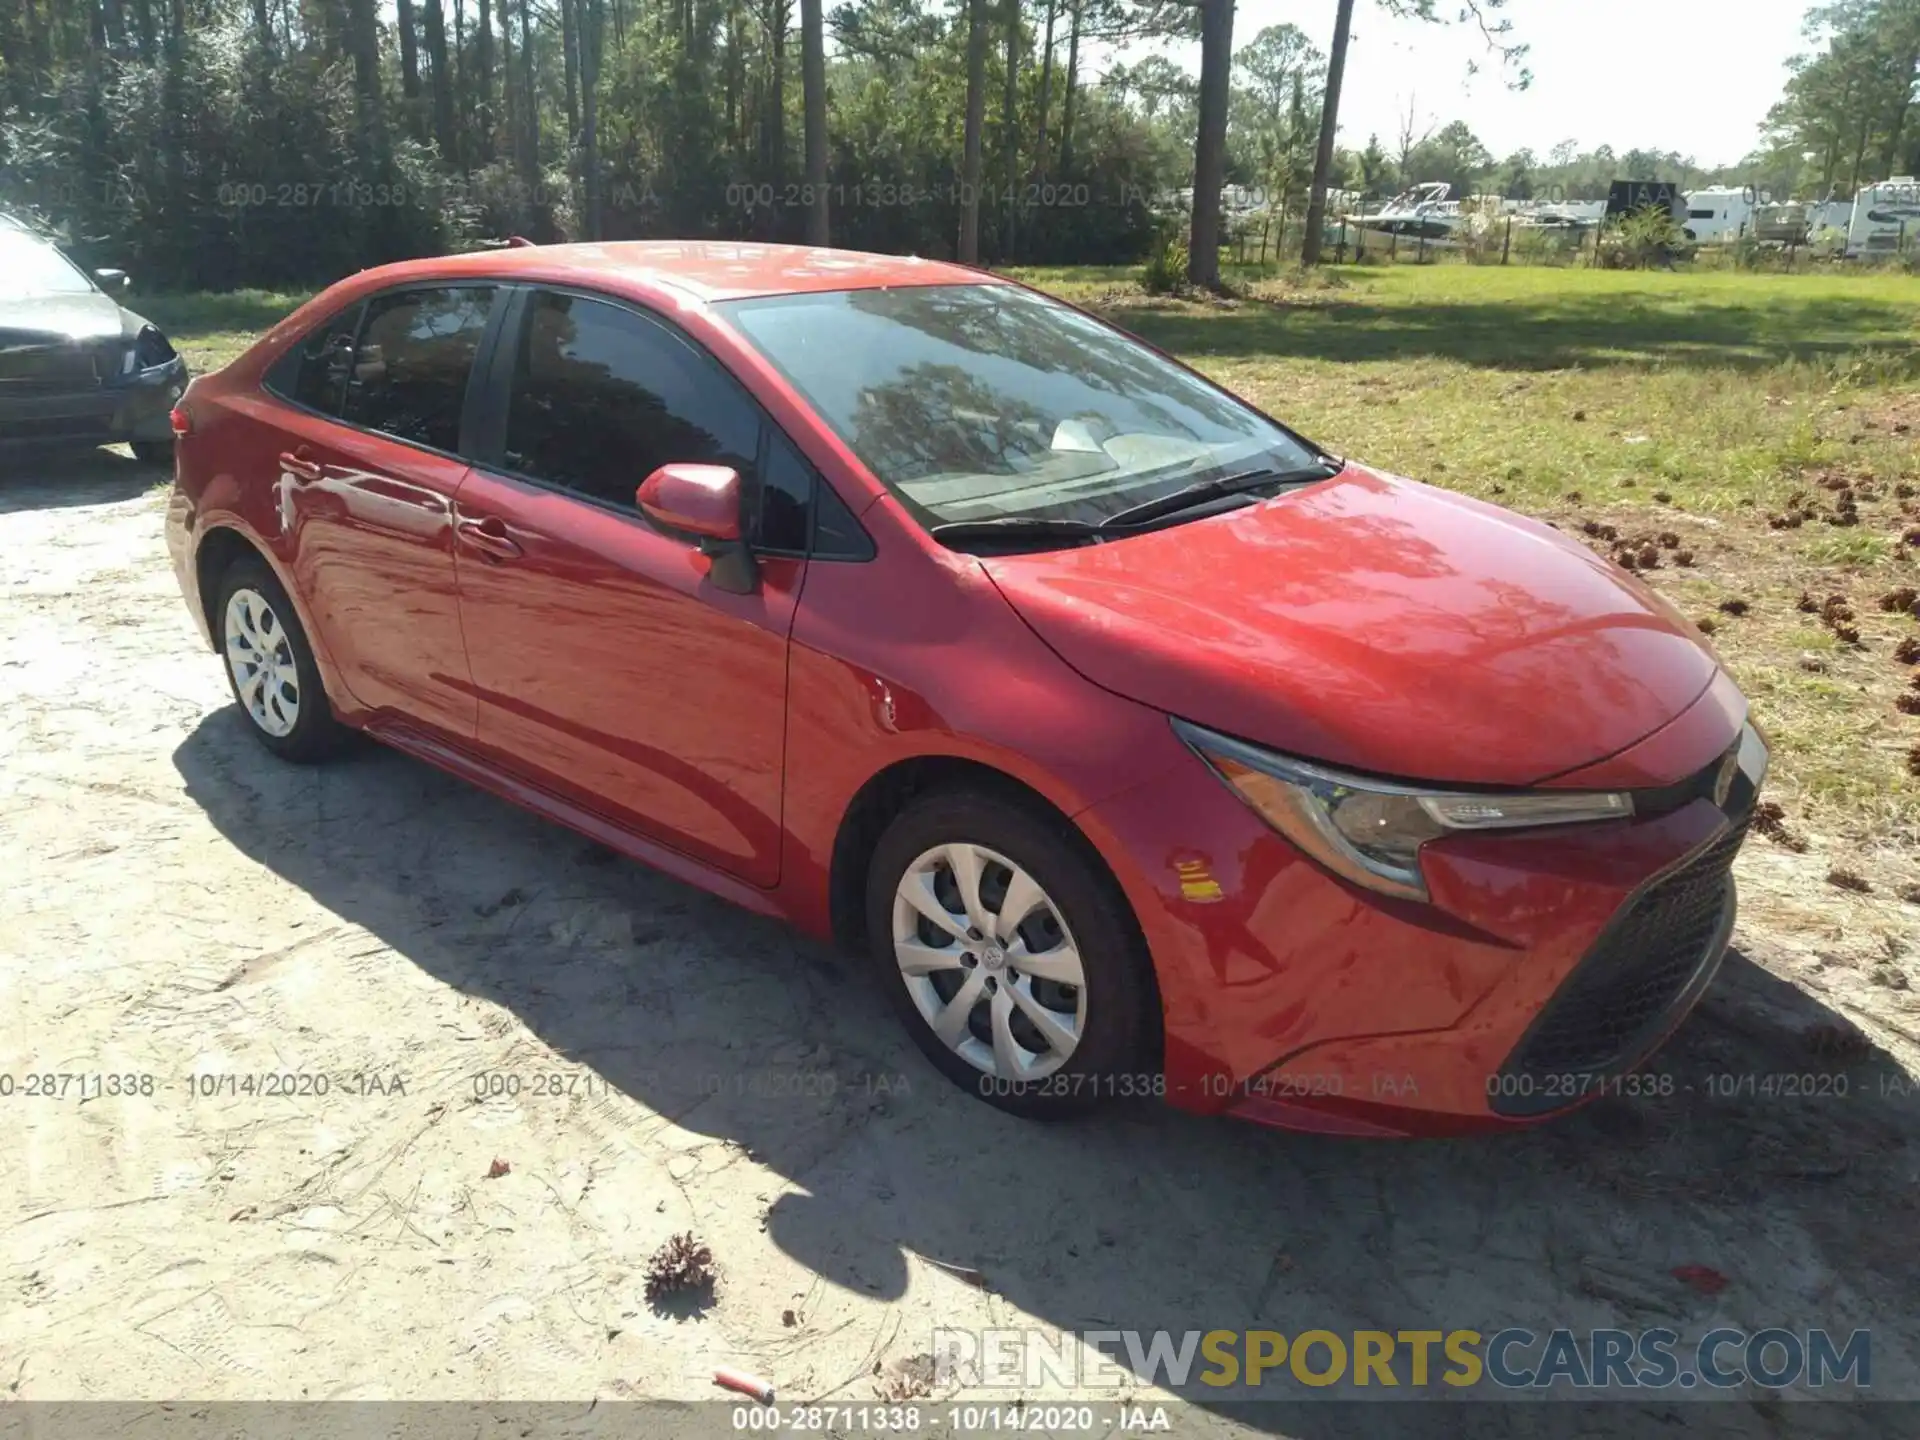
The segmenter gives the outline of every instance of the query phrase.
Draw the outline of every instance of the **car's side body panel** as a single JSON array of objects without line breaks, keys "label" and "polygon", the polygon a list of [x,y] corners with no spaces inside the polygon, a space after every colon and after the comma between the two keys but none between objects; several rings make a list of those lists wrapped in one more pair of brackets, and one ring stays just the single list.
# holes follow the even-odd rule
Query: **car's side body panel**
[{"label": "car's side body panel", "polygon": [[629,828],[759,886],[778,881],[788,636],[808,565],[797,559],[765,557],[753,594],[728,594],[711,583],[712,561],[693,546],[645,523],[521,481],[476,470],[458,500],[462,522],[494,521],[520,554],[502,559],[463,546],[458,560],[460,607],[479,715],[477,740],[485,753]]},{"label": "car's side body panel", "polygon": [[[1164,715],[1107,693],[1069,673],[1007,606],[972,557],[943,551],[938,559],[882,544],[880,559],[867,567],[815,564],[794,629],[789,682],[784,910],[798,923],[819,934],[831,929],[829,882],[835,841],[849,806],[871,778],[902,762],[931,756],[970,761],[1019,781],[1067,817],[1148,777],[1155,740],[1172,736]],[[883,501],[867,517],[877,536],[886,532]],[[1191,759],[1160,751],[1158,764]]]},{"label": "car's side body panel", "polygon": [[288,443],[284,459],[266,443],[258,457],[273,478],[282,555],[355,703],[366,710],[403,713],[459,738],[474,735],[476,709],[455,588],[452,505],[469,468],[465,462],[346,427],[291,407],[274,407],[273,422]]}]

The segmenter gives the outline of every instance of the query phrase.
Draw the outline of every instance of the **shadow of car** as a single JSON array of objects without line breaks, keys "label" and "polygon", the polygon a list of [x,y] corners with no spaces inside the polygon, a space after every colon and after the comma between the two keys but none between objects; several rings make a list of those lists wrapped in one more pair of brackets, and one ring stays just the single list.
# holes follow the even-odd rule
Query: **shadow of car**
[{"label": "shadow of car", "polygon": [[[643,868],[400,754],[370,746],[323,770],[286,767],[243,740],[245,719],[232,706],[206,716],[172,755],[190,796],[238,849],[449,987],[507,1008],[543,1043],[678,1127],[725,1140],[790,1183],[764,1217],[772,1241],[828,1284],[891,1302],[906,1296],[914,1257],[971,1270],[1013,1309],[1057,1329],[1307,1329],[1698,1324],[1716,1310],[1668,1273],[1693,1261],[1717,1265],[1743,1286],[1742,1324],[1827,1325],[1836,1293],[1893,1317],[1920,1283],[1920,1259],[1896,1216],[1910,1213],[1908,1148],[1920,1131],[1920,1109],[1888,1093],[1899,1066],[1864,1042],[1839,1060],[1814,1055],[1808,1036],[1845,1026],[1831,1010],[1735,951],[1706,1001],[1648,1073],[1668,1080],[1646,1097],[1610,1096],[1563,1120],[1505,1136],[1383,1144],[1276,1133],[1134,1102],[1071,1125],[1032,1125],[975,1102],[941,1081],[894,1025],[857,964],[781,926]],[[1190,1386],[1212,1418],[1294,1436],[1433,1434],[1426,1406],[1260,1401],[1242,1387],[1212,1396]],[[1475,1404],[1449,1408],[1448,1434],[1566,1434],[1567,1405]],[[1771,1101],[1720,1078],[1819,1071],[1847,1076],[1846,1101]],[[1579,1434],[1634,1436],[1678,1419],[1670,1402],[1653,1400],[1588,1411]],[[1728,1403],[1686,1410],[1715,1434],[1775,1434],[1762,1409]],[[1846,1433],[1858,1407],[1804,1405],[1806,1434]],[[624,916],[610,933],[586,922]]]}]

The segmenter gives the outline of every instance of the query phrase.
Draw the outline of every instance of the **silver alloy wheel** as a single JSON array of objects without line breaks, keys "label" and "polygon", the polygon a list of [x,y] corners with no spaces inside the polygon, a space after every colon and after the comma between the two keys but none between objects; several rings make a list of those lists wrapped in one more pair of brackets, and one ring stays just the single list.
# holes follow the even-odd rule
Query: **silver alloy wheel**
[{"label": "silver alloy wheel", "polygon": [[997,852],[968,842],[929,848],[908,867],[897,888],[893,909],[894,950],[908,993],[927,1024],[947,1047],[985,1074],[1007,1081],[1034,1081],[1055,1072],[1070,1058],[1085,1031],[1087,1001],[1080,953],[1060,911],[1029,873]]},{"label": "silver alloy wheel", "polygon": [[243,587],[233,591],[225,611],[225,644],[227,661],[241,702],[255,723],[270,736],[283,737],[292,732],[299,718],[299,678],[287,632],[267,599],[254,589]]}]

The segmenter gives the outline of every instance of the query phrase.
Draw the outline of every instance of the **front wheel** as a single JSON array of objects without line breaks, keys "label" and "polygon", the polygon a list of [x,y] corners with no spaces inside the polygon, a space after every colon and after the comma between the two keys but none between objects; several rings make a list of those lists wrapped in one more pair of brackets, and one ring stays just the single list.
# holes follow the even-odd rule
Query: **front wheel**
[{"label": "front wheel", "polygon": [[1005,797],[976,790],[926,796],[897,817],[880,839],[868,873],[867,922],[873,961],[896,1009],[928,1060],[961,1087],[1012,1113],[1046,1119],[1081,1112],[1108,1098],[1161,1094],[1164,1080],[1154,1068],[1159,1005],[1147,953],[1118,886],[1064,823]]}]

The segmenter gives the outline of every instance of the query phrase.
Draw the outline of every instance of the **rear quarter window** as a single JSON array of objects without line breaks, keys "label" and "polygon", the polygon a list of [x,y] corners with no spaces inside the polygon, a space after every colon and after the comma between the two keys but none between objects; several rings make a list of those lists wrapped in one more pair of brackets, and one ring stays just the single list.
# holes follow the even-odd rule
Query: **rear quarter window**
[{"label": "rear quarter window", "polygon": [[338,418],[352,366],[353,344],[365,306],[357,302],[312,329],[271,366],[264,380],[265,387],[277,396],[323,414]]}]

